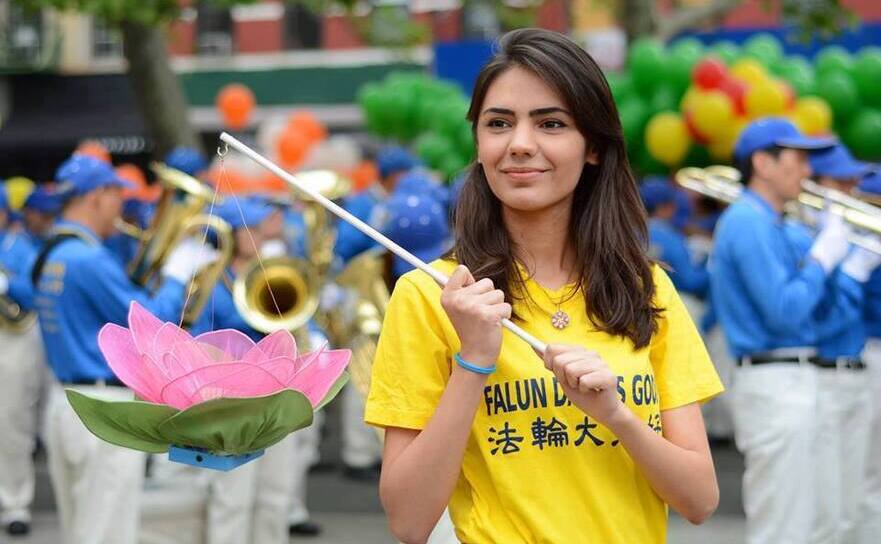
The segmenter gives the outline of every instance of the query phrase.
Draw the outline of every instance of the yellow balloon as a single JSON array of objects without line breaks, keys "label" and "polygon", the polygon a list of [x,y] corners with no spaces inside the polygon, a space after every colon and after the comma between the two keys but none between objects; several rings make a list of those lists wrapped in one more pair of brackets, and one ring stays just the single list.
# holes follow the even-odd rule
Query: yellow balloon
[{"label": "yellow balloon", "polygon": [[717,139],[709,144],[708,149],[711,156],[715,159],[723,161],[728,161],[732,158],[735,145],[741,133],[748,123],[746,119],[742,117],[736,117],[730,124],[725,127],[724,133]]},{"label": "yellow balloon", "polygon": [[797,99],[792,115],[792,119],[799,129],[806,134],[811,136],[827,134],[831,131],[833,116],[832,111],[827,102],[821,98],[809,96]]},{"label": "yellow balloon", "polygon": [[650,154],[660,162],[668,166],[674,166],[680,164],[687,154],[691,144],[691,138],[683,118],[678,114],[670,112],[661,112],[652,117],[646,128],[645,135],[645,143]]},{"label": "yellow balloon", "polygon": [[734,105],[728,95],[718,90],[698,92],[692,100],[691,119],[698,133],[707,137],[712,141],[722,136],[735,116]]},{"label": "yellow balloon", "polygon": [[779,114],[785,111],[787,98],[783,89],[773,81],[766,80],[762,82],[752,85],[747,89],[745,97],[745,108],[748,117],[752,119],[765,116]]},{"label": "yellow balloon", "polygon": [[5,185],[10,208],[13,210],[19,210],[23,206],[26,199],[34,189],[35,185],[33,181],[23,176],[15,176],[7,179]]},{"label": "yellow balloon", "polygon": [[686,92],[683,96],[680,102],[680,109],[684,112],[692,112],[694,108],[694,103],[697,98],[701,92],[697,87],[692,86],[688,88]]},{"label": "yellow balloon", "polygon": [[739,60],[730,67],[730,72],[733,78],[743,81],[749,85],[754,85],[766,80],[768,76],[766,69],[761,63],[754,59],[745,58]]}]

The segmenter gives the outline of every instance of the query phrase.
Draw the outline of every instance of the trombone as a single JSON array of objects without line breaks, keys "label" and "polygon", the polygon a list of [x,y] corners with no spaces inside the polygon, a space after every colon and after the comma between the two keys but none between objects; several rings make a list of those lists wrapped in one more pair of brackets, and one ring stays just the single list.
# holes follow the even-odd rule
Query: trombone
[{"label": "trombone", "polygon": [[194,292],[183,311],[183,322],[190,325],[197,319],[208,300],[214,285],[219,281],[232,258],[233,250],[233,240],[231,227],[220,218],[202,213],[205,206],[216,198],[214,191],[200,181],[178,170],[169,167],[162,163],[155,162],[150,165],[163,188],[153,218],[146,230],[120,220],[116,224],[118,230],[139,240],[140,244],[135,257],[129,265],[128,272],[133,282],[144,287],[155,287],[159,280],[159,271],[174,247],[189,236],[201,234],[208,228],[217,236],[220,255],[217,261],[198,272],[193,280]]},{"label": "trombone", "polygon": [[[810,180],[803,180],[801,193],[796,201],[789,204],[784,211],[788,216],[810,227],[817,227],[817,214],[807,211],[820,212],[827,211],[842,217],[845,222],[854,227],[855,231],[849,239],[852,244],[872,252],[881,254],[881,243],[878,239],[881,234],[881,209],[862,200],[835,190],[824,187]],[[715,165],[704,168],[688,167],[680,169],[675,175],[676,182],[683,187],[713,199],[729,204],[738,199],[743,189],[740,183],[741,173],[731,166]]]}]

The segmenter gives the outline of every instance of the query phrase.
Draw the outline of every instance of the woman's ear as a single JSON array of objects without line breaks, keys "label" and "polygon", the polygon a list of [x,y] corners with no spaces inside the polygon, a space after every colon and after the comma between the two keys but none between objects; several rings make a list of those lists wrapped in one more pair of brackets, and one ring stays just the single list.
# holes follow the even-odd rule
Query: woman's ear
[{"label": "woman's ear", "polygon": [[595,166],[599,164],[598,156],[597,151],[591,148],[588,148],[585,157],[585,163]]}]

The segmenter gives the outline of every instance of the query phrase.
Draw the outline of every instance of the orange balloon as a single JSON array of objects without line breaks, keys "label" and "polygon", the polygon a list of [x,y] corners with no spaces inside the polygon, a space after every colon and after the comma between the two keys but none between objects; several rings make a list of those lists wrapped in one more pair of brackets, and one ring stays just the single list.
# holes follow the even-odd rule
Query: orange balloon
[{"label": "orange balloon", "polygon": [[256,102],[254,95],[248,87],[239,83],[232,83],[223,87],[217,96],[216,105],[227,127],[235,130],[243,128],[247,125],[249,119]]},{"label": "orange balloon", "polygon": [[327,130],[324,124],[320,122],[312,112],[307,110],[301,110],[293,113],[288,120],[287,130],[295,130],[301,132],[311,144],[324,140],[327,136]]},{"label": "orange balloon", "polygon": [[77,147],[74,152],[74,154],[90,156],[108,163],[111,163],[111,156],[107,148],[99,142],[95,140],[83,140]]},{"label": "orange balloon", "polygon": [[376,164],[372,161],[363,161],[350,172],[349,177],[352,182],[352,188],[353,192],[360,192],[368,187],[379,178],[379,173]]},{"label": "orange balloon", "polygon": [[282,166],[288,169],[294,168],[302,162],[311,143],[304,134],[299,131],[289,127],[279,138],[277,142],[277,152]]}]

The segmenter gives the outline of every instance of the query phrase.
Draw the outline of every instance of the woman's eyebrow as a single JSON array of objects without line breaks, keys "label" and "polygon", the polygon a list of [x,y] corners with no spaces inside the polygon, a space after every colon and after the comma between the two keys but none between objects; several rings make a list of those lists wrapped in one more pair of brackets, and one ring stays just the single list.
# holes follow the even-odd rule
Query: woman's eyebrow
[{"label": "woman's eyebrow", "polygon": [[[549,106],[551,107],[546,107],[534,109],[529,112],[530,117],[545,115],[552,113],[561,113],[572,116],[570,112],[563,108],[555,106]],[[506,108],[495,107],[491,107],[484,110],[483,114],[491,113],[514,116],[515,112],[514,111]]]}]

